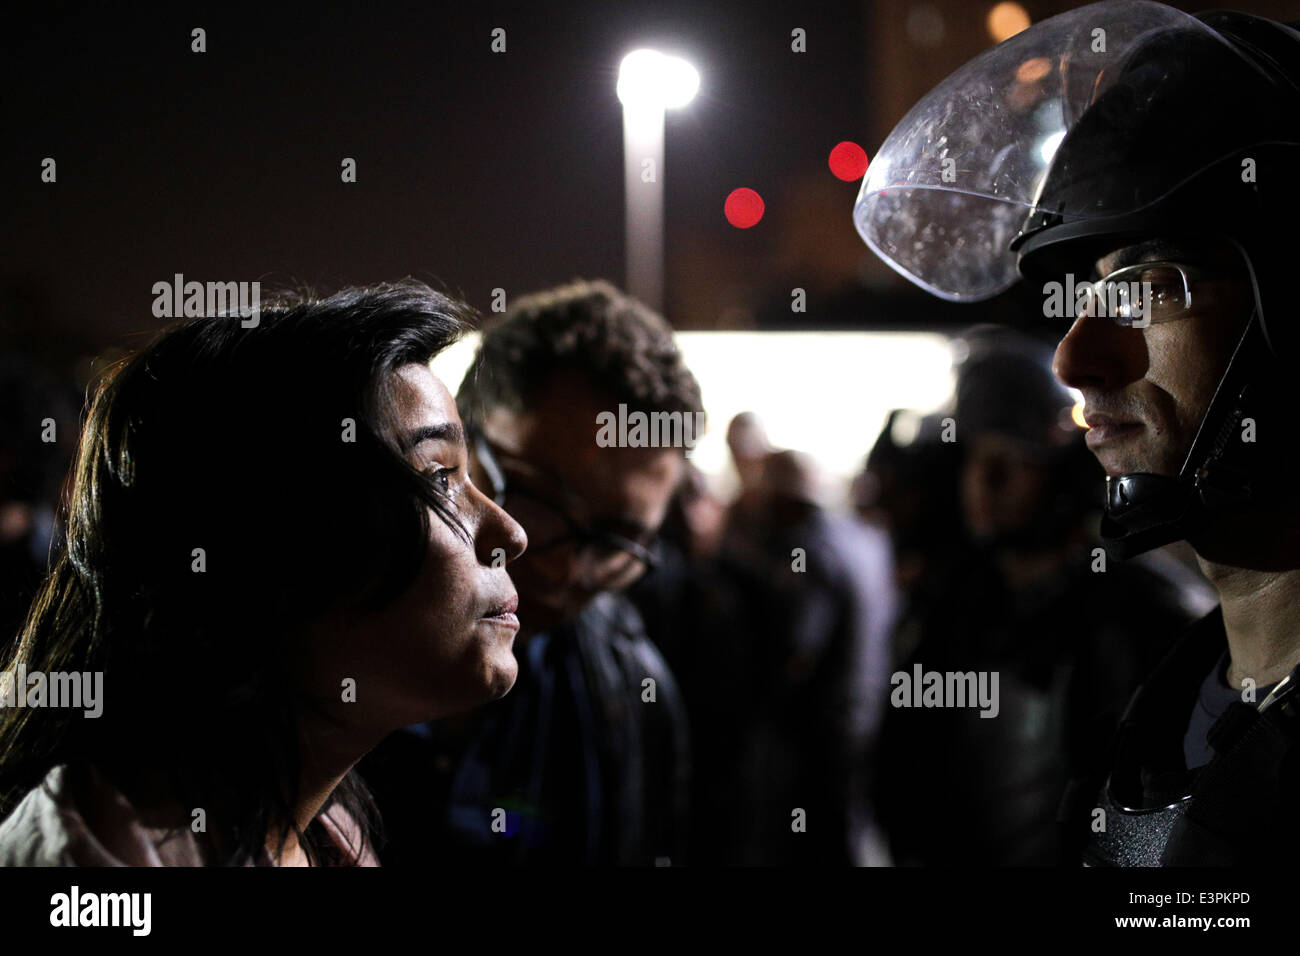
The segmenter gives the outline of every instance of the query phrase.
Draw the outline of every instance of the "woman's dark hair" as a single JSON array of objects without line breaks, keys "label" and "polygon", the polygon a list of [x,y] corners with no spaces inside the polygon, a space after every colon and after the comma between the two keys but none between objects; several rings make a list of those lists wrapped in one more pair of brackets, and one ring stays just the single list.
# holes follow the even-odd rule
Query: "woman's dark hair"
[{"label": "woman's dark hair", "polygon": [[[433,485],[406,462],[390,415],[393,372],[408,363],[424,363],[457,339],[474,321],[469,308],[412,279],[320,297],[284,298],[262,308],[256,327],[244,327],[239,316],[204,318],[177,324],[140,351],[112,365],[94,391],[65,495],[66,542],[14,645],[0,663],[7,670],[104,673],[102,717],[88,718],[72,709],[0,708],[0,817],[58,763],[90,762],[130,797],[133,784],[163,770],[171,799],[206,811],[208,833],[223,863],[247,863],[275,836],[296,832],[312,862],[335,862],[334,845],[318,825],[299,831],[292,817],[299,783],[298,729],[283,649],[312,620],[325,614],[361,615],[383,606],[411,584],[427,551],[429,508],[463,538],[468,538]],[[364,785],[350,772],[333,797],[372,840],[378,820]]]}]

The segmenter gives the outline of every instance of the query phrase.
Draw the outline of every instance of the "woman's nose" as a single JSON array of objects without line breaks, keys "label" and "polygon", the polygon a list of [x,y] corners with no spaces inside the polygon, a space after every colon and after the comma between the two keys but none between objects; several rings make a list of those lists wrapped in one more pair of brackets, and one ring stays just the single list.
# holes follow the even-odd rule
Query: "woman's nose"
[{"label": "woman's nose", "polygon": [[476,489],[476,493],[482,497],[483,513],[476,542],[477,554],[483,563],[497,565],[514,561],[525,551],[528,541],[527,536],[522,526],[502,508]]}]

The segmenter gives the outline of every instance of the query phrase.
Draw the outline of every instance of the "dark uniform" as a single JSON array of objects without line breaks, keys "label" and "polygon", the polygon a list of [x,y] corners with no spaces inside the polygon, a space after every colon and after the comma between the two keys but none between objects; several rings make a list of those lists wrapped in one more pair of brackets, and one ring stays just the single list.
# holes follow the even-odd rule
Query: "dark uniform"
[{"label": "dark uniform", "polygon": [[[1069,813],[1074,833],[1090,837],[1082,860],[1093,866],[1258,865],[1276,862],[1278,847],[1300,844],[1300,713],[1294,693],[1300,673],[1295,672],[1284,682],[1255,689],[1253,703],[1224,687],[1231,699],[1208,728],[1204,703],[1225,698],[1205,685],[1222,683],[1222,668],[1227,647],[1221,612],[1218,608],[1194,625],[1132,698],[1115,741],[1111,771],[1099,795],[1091,786],[1075,787]],[[1197,766],[1207,746],[1212,758]]]},{"label": "dark uniform", "polygon": [[[968,561],[937,587],[945,598],[921,605],[909,624],[924,636],[896,669],[909,673],[917,663],[926,671],[995,672],[999,674],[998,715],[988,720],[973,708],[890,709],[884,730],[885,753],[880,770],[882,813],[897,863],[904,865],[1053,865],[1076,858],[1086,838],[1075,826],[1062,829],[1057,814],[1070,781],[1098,783],[1105,776],[1107,748],[1130,694],[1192,618],[1178,588],[1164,576],[1138,564],[1116,565],[1096,574],[1082,558],[1041,587],[1015,595],[1004,587],[987,562]],[[1110,612],[1116,606],[1133,609],[1122,617]]]},{"label": "dark uniform", "polygon": [[[520,673],[511,693],[477,711],[469,721],[430,722],[394,733],[360,764],[361,774],[374,791],[387,838],[379,856],[384,865],[466,864],[663,865],[683,862],[689,780],[689,750],[684,707],[674,679],[654,645],[646,637],[639,617],[625,597],[599,594],[574,622],[516,645]],[[654,679],[654,701],[647,701],[643,680]]]}]

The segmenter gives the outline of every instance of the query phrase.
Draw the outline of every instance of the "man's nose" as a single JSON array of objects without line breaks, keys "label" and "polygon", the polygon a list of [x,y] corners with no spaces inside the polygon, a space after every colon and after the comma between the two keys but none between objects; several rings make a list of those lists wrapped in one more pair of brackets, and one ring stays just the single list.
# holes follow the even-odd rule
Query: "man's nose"
[{"label": "man's nose", "polygon": [[1140,330],[1118,326],[1110,317],[1085,314],[1077,318],[1056,349],[1053,364],[1053,372],[1058,380],[1068,387],[1079,389],[1088,388],[1106,390],[1118,389],[1138,380],[1145,374],[1147,366],[1145,338]]}]

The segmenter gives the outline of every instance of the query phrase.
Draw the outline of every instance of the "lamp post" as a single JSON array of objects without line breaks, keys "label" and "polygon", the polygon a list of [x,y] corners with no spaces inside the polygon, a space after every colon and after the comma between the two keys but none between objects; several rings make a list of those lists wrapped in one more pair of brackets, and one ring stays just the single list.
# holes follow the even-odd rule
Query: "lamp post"
[{"label": "lamp post", "polygon": [[685,60],[642,48],[629,54],[621,61],[616,92],[623,106],[624,129],[626,282],[629,293],[659,312],[663,308],[664,210],[663,188],[664,110],[687,105],[699,88],[699,73]]}]

